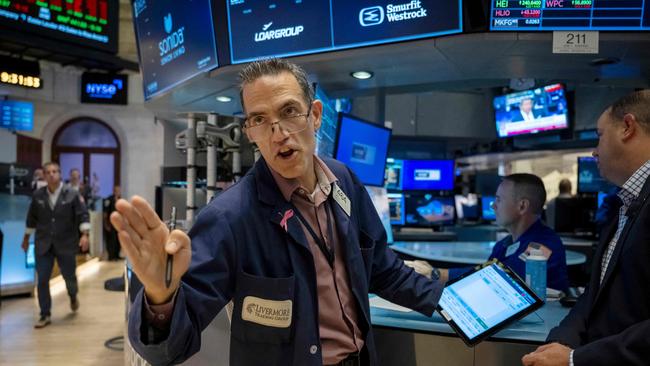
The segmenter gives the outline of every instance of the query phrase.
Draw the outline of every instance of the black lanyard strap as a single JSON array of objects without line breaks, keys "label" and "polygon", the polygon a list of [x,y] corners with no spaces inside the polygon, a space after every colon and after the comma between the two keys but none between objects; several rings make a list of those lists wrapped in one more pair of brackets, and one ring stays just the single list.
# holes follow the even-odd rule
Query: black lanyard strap
[{"label": "black lanyard strap", "polygon": [[[333,268],[335,255],[334,248],[327,245],[323,237],[317,235],[315,231],[312,227],[296,207],[292,203],[295,213],[312,237],[327,260],[331,268]],[[325,208],[327,216],[327,221],[328,233],[330,240],[333,240],[332,218],[330,212],[328,205],[325,205],[324,209]],[[318,215],[316,212],[316,219],[318,223]],[[322,232],[319,224],[319,231],[321,231],[321,236]],[[327,200],[323,203],[326,204]]]}]

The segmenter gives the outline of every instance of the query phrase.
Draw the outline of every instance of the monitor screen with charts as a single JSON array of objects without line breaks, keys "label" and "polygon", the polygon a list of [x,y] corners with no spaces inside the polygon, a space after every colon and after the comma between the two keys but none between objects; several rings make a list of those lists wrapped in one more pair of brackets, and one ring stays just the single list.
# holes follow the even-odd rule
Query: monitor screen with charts
[{"label": "monitor screen with charts", "polygon": [[508,324],[534,311],[543,305],[543,301],[515,274],[509,268],[498,263],[492,263],[449,282],[443,291],[437,310],[464,341],[467,345],[472,346],[477,344],[489,336],[497,332]]}]

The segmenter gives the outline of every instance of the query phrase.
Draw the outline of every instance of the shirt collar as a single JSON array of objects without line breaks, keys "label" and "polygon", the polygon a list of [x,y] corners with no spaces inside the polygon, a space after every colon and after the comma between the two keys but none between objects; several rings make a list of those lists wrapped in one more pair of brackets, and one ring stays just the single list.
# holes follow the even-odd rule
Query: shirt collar
[{"label": "shirt collar", "polygon": [[272,175],[282,194],[286,201],[290,201],[293,194],[300,189],[310,193],[312,200],[317,189],[320,189],[328,197],[332,189],[332,184],[338,180],[329,168],[317,155],[313,155],[314,161],[314,170],[316,175],[317,181],[316,189],[312,193],[312,188],[302,187],[296,178],[285,178],[278,173],[269,166]]},{"label": "shirt collar", "polygon": [[50,192],[49,190],[49,186],[46,186],[46,190],[49,195],[58,195],[60,192],[63,186],[63,184],[64,183],[60,182],[58,187],[56,188],[54,192]]},{"label": "shirt collar", "polygon": [[634,199],[638,198],[644,185],[646,181],[650,175],[650,159],[638,169],[634,173],[623,185],[618,193],[619,198],[623,201],[624,206],[629,206]]},{"label": "shirt collar", "polygon": [[[527,228],[517,240],[517,242],[524,243],[528,243],[526,242],[530,241],[528,237],[535,233],[540,229],[543,224],[540,218],[538,218],[534,223]],[[515,242],[511,234],[511,242]]]}]

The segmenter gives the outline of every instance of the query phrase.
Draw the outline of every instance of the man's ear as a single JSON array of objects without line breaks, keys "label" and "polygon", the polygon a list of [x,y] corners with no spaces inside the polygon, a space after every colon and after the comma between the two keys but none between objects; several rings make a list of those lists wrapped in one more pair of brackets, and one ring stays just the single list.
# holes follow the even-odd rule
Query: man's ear
[{"label": "man's ear", "polygon": [[520,214],[522,214],[529,210],[530,206],[530,202],[528,199],[524,198],[519,200],[519,207],[518,207]]},{"label": "man's ear", "polygon": [[311,111],[311,117],[313,118],[314,130],[316,131],[320,128],[322,121],[322,117],[323,105],[321,101],[317,99],[312,102]]},{"label": "man's ear", "polygon": [[621,137],[623,141],[627,141],[635,135],[640,127],[638,122],[633,114],[628,113],[623,116],[622,122]]}]

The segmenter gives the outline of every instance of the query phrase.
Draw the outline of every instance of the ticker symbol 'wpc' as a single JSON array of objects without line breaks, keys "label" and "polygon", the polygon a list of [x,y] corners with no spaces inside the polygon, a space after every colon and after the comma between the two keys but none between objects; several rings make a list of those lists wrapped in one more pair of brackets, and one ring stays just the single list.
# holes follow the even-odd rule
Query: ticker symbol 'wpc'
[{"label": "ticker symbol 'wpc'", "polygon": [[381,24],[384,20],[384,9],[380,6],[375,6],[371,7],[368,7],[360,10],[359,15],[359,21],[361,25],[365,27],[370,26]]}]

